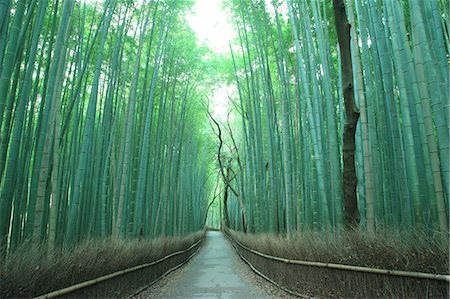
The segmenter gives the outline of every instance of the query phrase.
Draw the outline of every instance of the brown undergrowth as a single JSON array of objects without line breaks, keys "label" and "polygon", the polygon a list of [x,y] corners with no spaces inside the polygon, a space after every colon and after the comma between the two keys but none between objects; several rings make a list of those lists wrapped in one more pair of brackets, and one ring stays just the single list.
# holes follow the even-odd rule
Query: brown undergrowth
[{"label": "brown undergrowth", "polygon": [[231,231],[233,237],[245,245],[266,254],[290,259],[341,264],[395,270],[399,270],[440,274],[448,274],[449,251],[448,241],[436,236],[431,236],[419,231],[404,232],[387,230],[382,232],[372,233],[365,231],[332,233],[320,232],[303,232],[294,234],[289,238],[268,234],[246,234],[239,232]]},{"label": "brown undergrowth", "polygon": [[31,249],[29,244],[24,244],[14,252],[9,255],[6,261],[0,264],[0,298],[32,297],[46,293],[128,268],[157,260],[171,253],[186,249],[204,236],[205,231],[200,231],[182,238],[176,237],[168,237],[151,240],[135,240],[125,239],[121,240],[111,238],[86,241],[70,251],[48,253],[45,247]]},{"label": "brown undergrowth", "polygon": [[[362,232],[348,232],[344,231],[332,233],[320,232],[305,232],[294,234],[288,238],[269,234],[248,234],[232,231],[228,231],[233,238],[247,247],[272,256],[281,257],[293,260],[340,264],[392,270],[398,270],[436,274],[448,274],[448,239],[444,237],[430,236],[422,232],[404,232],[388,230],[376,233]],[[335,269],[288,264],[259,256],[251,252],[238,247],[241,255],[258,270],[276,283],[297,293],[319,298],[448,298],[448,283],[443,281],[429,280]]]}]

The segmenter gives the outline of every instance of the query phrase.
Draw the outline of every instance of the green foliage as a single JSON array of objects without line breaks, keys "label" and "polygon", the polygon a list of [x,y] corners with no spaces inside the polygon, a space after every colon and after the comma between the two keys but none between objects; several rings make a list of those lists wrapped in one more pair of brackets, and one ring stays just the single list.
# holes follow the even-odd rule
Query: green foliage
[{"label": "green foliage", "polygon": [[[235,113],[241,120],[233,129],[239,147],[232,152],[232,169],[236,176],[232,183],[233,188],[241,191],[238,195],[232,194],[227,208],[231,227],[245,231],[286,233],[296,230],[339,228],[343,221],[342,167],[343,133],[346,119],[342,96],[344,88],[341,84],[340,59],[331,1],[250,1],[235,0],[226,2],[233,13],[233,21],[240,38],[233,47],[234,81],[240,92],[235,99]],[[448,233],[448,128],[444,130],[444,123],[448,123],[448,90],[439,88],[448,85],[446,34],[446,12],[438,1],[350,1],[346,2],[347,15],[352,24],[352,53],[355,97],[361,117],[356,133],[356,160],[358,188],[358,205],[362,219],[362,226],[371,230],[397,226],[424,229],[432,234],[436,231]]]},{"label": "green foliage", "polygon": [[[9,99],[12,104],[5,103],[1,127],[5,133],[2,137],[1,201],[1,247],[3,256],[27,240],[33,240],[33,246],[48,245],[50,249],[72,246],[83,240],[114,235],[125,237],[154,238],[158,236],[183,236],[202,228],[204,224],[209,184],[207,158],[204,154],[210,143],[210,135],[202,133],[206,126],[206,116],[202,113],[206,95],[216,81],[207,78],[219,67],[211,67],[204,57],[212,55],[206,47],[197,47],[195,35],[186,23],[185,16],[192,5],[192,1],[151,1],[141,4],[134,1],[109,1],[86,4],[79,1],[41,1],[35,6],[24,5],[24,15],[32,17],[18,27],[24,34],[26,41],[16,60],[11,60],[13,73],[4,75],[5,99]],[[20,17],[16,10],[10,10],[18,24]],[[12,20],[4,27],[14,34]],[[11,33],[5,43],[13,45],[14,37]],[[25,85],[21,81],[24,76],[29,79]]]},{"label": "green foliage", "polygon": [[[230,9],[237,36],[230,46],[230,54],[218,54],[198,44],[193,31],[187,26],[186,17],[191,11],[194,1],[109,1],[91,3],[50,0],[0,2],[0,245],[3,256],[27,240],[58,248],[98,236],[156,237],[160,235],[185,235],[203,227],[209,202],[216,196],[213,211],[226,211],[231,227],[254,232],[266,231],[281,233],[313,229],[340,228],[343,219],[342,168],[343,131],[345,121],[340,76],[340,62],[331,1],[295,1],[229,0],[225,6]],[[358,203],[363,225],[371,230],[386,227],[426,228],[428,232],[448,232],[449,167],[448,116],[448,25],[445,1],[350,1],[346,2],[354,40],[352,52],[355,96],[361,117],[356,133],[356,161],[358,176]],[[214,184],[218,170],[216,137],[208,122],[209,99],[220,84],[236,86],[236,94],[230,99],[231,115],[228,123],[221,124],[225,142],[221,154],[229,182]],[[223,195],[228,194],[226,207]]]}]

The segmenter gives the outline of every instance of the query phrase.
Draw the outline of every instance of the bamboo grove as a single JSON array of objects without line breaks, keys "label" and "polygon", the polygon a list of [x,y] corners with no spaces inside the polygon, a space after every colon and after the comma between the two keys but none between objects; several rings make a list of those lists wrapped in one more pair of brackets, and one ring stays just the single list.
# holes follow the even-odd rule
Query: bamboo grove
[{"label": "bamboo grove", "polygon": [[344,222],[343,153],[349,145],[343,138],[349,109],[354,109],[357,119],[355,160],[357,179],[357,201],[361,226],[371,230],[386,228],[410,229],[419,228],[430,232],[448,232],[449,166],[449,140],[448,69],[449,45],[447,1],[408,0],[402,1],[378,0],[344,1],[351,32],[351,54],[355,107],[345,105],[341,55],[336,32],[332,1],[301,0],[269,1],[255,1],[233,0],[229,5],[234,14],[234,21],[238,36],[237,45],[230,45],[234,69],[234,83],[238,89],[233,102],[237,116],[228,123],[240,129],[228,130],[227,149],[222,151],[222,160],[226,162],[224,180],[231,190],[228,194],[225,220],[232,228],[252,232],[289,233],[298,230],[338,229]]},{"label": "bamboo grove", "polygon": [[199,97],[201,90],[198,83],[204,75],[199,60],[204,50],[196,46],[194,33],[184,25],[184,14],[191,1],[121,1],[111,0],[94,2],[49,0],[0,0],[0,122],[1,126],[0,163],[0,235],[2,255],[28,240],[34,245],[48,244],[49,248],[69,248],[83,240],[95,237],[155,237],[160,235],[181,236],[202,229],[206,211],[206,190],[207,166],[204,153],[206,139],[197,133],[202,118]]},{"label": "bamboo grove", "polygon": [[[164,0],[138,1],[0,0],[0,249],[3,257],[22,243],[44,244],[51,249],[69,248],[86,239],[99,237],[148,238],[166,235],[182,236],[203,228],[209,208],[217,221],[215,205],[222,209],[226,226],[244,231],[288,234],[300,230],[337,229],[344,224],[349,202],[354,202],[353,223],[372,231],[385,228],[424,229],[430,233],[448,231],[449,167],[449,135],[448,72],[449,42],[447,0],[334,0],[224,0],[231,15],[237,38],[230,43],[229,55],[215,56],[204,46],[199,45],[185,18],[193,4],[191,0]],[[215,121],[206,101],[217,84],[225,82],[236,87],[236,93],[229,96],[233,107],[226,122]],[[340,15],[345,11],[344,33],[349,24],[351,53],[341,52],[343,38],[337,30],[333,3],[339,3]],[[356,169],[356,180],[345,174],[348,156]],[[208,127],[208,116],[217,136],[212,135]],[[354,194],[348,190],[348,181],[356,185]],[[356,102],[348,106],[349,95]]]}]

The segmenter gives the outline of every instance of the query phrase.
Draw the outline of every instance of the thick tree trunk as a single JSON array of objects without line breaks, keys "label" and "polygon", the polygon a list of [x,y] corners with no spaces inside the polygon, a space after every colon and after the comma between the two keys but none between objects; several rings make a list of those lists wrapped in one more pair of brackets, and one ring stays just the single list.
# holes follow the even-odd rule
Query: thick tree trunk
[{"label": "thick tree trunk", "polygon": [[358,227],[360,219],[357,203],[357,193],[356,191],[357,181],[355,165],[355,133],[357,124],[359,117],[359,113],[356,107],[354,98],[353,77],[352,63],[350,41],[350,25],[347,19],[344,2],[343,0],[333,0],[335,22],[341,55],[342,83],[344,93],[345,115],[346,116],[343,135],[343,190],[344,196],[345,224],[347,228],[354,229]]}]

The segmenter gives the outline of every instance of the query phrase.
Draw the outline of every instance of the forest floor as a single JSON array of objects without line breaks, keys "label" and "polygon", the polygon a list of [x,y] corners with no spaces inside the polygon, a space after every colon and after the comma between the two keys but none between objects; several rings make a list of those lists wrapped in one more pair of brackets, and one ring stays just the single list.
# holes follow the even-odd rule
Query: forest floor
[{"label": "forest floor", "polygon": [[249,267],[243,263],[235,252],[226,238],[221,232],[209,231],[207,234],[204,245],[197,256],[192,259],[187,265],[180,270],[169,275],[134,298],[295,298],[275,287],[262,278],[253,273]]},{"label": "forest floor", "polygon": [[[72,250],[48,252],[46,245],[33,247],[27,242],[10,254],[5,262],[0,261],[0,298],[30,298],[68,287],[83,282],[140,265],[153,262],[172,253],[184,250],[205,236],[203,230],[184,237],[168,237],[149,240],[133,240],[109,238],[92,240],[88,240],[80,244]],[[167,270],[161,262],[158,266],[147,268],[107,281],[103,284],[81,290],[89,293],[89,297],[106,297],[101,288],[105,288],[110,292],[119,288],[124,288],[117,296],[122,297],[133,294],[137,288],[151,281],[153,276],[158,277]],[[140,278],[140,274],[154,271],[149,275]],[[79,293],[75,293],[75,297],[84,297]]]}]

